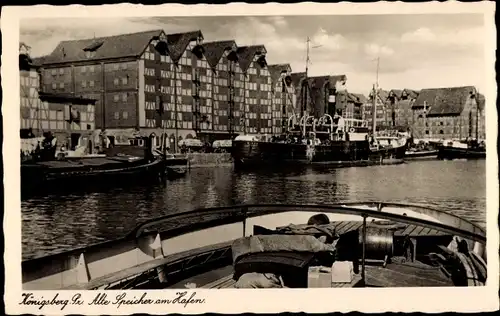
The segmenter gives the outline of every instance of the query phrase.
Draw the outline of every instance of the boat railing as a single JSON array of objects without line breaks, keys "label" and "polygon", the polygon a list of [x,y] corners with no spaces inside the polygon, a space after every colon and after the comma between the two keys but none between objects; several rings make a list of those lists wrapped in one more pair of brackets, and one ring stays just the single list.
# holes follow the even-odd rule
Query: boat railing
[{"label": "boat railing", "polygon": [[[228,248],[235,239],[253,235],[253,225],[259,225],[279,227],[290,223],[291,218],[298,219],[297,223],[306,222],[311,213],[341,214],[360,216],[362,220],[362,230],[366,230],[368,219],[382,219],[434,229],[473,241],[481,245],[485,245],[486,237],[484,230],[470,222],[457,216],[438,210],[416,205],[376,202],[350,202],[334,205],[255,204],[208,208],[166,215],[144,222],[123,238],[48,256],[22,261],[23,288],[28,289],[56,289],[71,288],[90,289],[99,288],[121,279],[125,279],[165,265],[173,260],[179,260],[186,254],[194,255],[197,249],[223,244]],[[364,270],[365,260],[364,254],[361,259],[362,275]],[[420,217],[412,216],[412,211],[423,215]],[[362,249],[365,249],[366,240],[362,240]],[[391,210],[398,209],[399,213]]]}]

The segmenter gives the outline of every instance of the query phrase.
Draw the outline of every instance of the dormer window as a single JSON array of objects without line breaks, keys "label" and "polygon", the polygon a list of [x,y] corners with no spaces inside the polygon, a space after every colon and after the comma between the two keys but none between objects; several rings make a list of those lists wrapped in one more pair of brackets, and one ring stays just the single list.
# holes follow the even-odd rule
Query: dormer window
[{"label": "dormer window", "polygon": [[257,64],[262,68],[266,66],[267,64],[267,62],[264,55],[261,55],[257,60]]},{"label": "dormer window", "polygon": [[103,44],[103,42],[101,41],[95,41],[83,49],[84,50],[86,54],[86,58],[93,58],[96,56],[96,52]]},{"label": "dormer window", "polygon": [[202,45],[203,43],[203,37],[199,36],[198,38],[197,36],[196,43],[198,45]]},{"label": "dormer window", "polygon": [[160,54],[161,55],[165,56],[168,55],[168,46],[166,41],[158,41],[154,47]]}]

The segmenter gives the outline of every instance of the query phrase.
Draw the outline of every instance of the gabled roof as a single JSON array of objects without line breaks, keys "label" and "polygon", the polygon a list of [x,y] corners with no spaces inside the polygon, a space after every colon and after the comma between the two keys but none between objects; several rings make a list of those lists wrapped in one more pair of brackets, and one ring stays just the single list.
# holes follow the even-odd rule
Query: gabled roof
[{"label": "gabled roof", "polygon": [[400,99],[401,99],[402,94],[403,90],[395,89],[393,89],[389,91],[389,96],[392,96],[399,100]]},{"label": "gabled roof", "polygon": [[282,72],[291,72],[291,68],[290,64],[275,64],[273,65],[269,65],[267,66],[273,83],[276,83],[277,81],[280,77]]},{"label": "gabled roof", "polygon": [[412,107],[423,107],[425,101],[428,108],[429,106],[429,112],[426,114],[430,116],[451,115],[459,115],[464,109],[467,99],[477,92],[473,86],[465,86],[463,87],[440,88],[430,89],[422,89]]},{"label": "gabled roof", "polygon": [[330,89],[335,89],[336,87],[337,82],[344,80],[346,80],[346,76],[344,75],[334,75],[332,76],[320,76],[308,77],[308,82],[311,88],[322,88],[326,86],[327,84]]},{"label": "gabled roof", "polygon": [[265,49],[264,45],[256,45],[252,46],[246,46],[238,47],[237,51],[238,59],[239,64],[242,71],[245,72],[247,71],[254,58],[254,56],[258,53],[266,53],[266,49]]},{"label": "gabled roof", "polygon": [[414,99],[418,96],[419,92],[418,90],[406,89],[404,89],[401,93],[406,92],[406,93],[410,98]]},{"label": "gabled roof", "polygon": [[348,93],[348,102],[349,100],[355,103],[364,104],[367,102],[367,98],[363,94],[353,93]]},{"label": "gabled roof", "polygon": [[166,35],[167,39],[168,51],[170,58],[175,62],[179,60],[186,49],[189,43],[198,39],[199,38],[203,38],[201,30],[194,31],[181,33],[170,34]]},{"label": "gabled roof", "polygon": [[202,45],[204,49],[204,55],[209,65],[213,68],[215,68],[223,55],[224,51],[227,50],[236,48],[236,44],[234,40],[226,40],[228,41],[223,41],[209,42]]},{"label": "gabled roof", "polygon": [[[109,59],[116,58],[137,56],[141,55],[145,48],[154,36],[159,36],[163,31],[161,30],[148,31],[104,37],[78,40],[61,41],[52,52],[52,53],[37,60],[37,63],[42,62],[46,64],[74,62],[92,60]],[[95,55],[91,58],[87,58],[84,49],[88,49],[97,44],[100,43],[100,47],[95,51]]]},{"label": "gabled roof", "polygon": [[[384,102],[388,99],[389,93],[388,91],[382,89],[378,89],[377,94],[380,99]],[[371,99],[373,96],[373,90],[371,90],[369,94],[368,99],[372,100]]]}]

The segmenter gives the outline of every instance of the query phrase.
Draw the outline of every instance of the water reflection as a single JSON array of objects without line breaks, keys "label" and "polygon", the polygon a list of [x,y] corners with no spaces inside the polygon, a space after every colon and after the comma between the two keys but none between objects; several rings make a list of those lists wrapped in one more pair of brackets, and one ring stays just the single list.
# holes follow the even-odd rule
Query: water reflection
[{"label": "water reflection", "polygon": [[136,225],[145,220],[171,213],[191,210],[196,208],[220,206],[248,203],[300,203],[304,204],[337,203],[341,201],[367,201],[380,200],[407,203],[421,203],[447,210],[480,224],[485,225],[486,190],[485,173],[485,161],[418,161],[400,165],[337,169],[322,167],[297,168],[293,170],[270,170],[251,172],[236,172],[231,168],[205,169],[192,169],[188,177],[160,185],[156,184],[114,189],[92,193],[76,193],[71,195],[38,197],[22,201],[22,234],[23,258],[27,258],[84,246],[94,243],[120,237],[132,230]]}]

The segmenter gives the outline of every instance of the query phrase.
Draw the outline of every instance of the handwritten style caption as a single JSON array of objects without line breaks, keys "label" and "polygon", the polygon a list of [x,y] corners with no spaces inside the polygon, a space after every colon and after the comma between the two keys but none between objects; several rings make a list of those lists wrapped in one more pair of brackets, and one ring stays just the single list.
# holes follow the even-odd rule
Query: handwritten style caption
[{"label": "handwritten style caption", "polygon": [[40,310],[47,306],[56,306],[60,307],[60,310],[64,310],[68,305],[83,306],[87,305],[106,306],[110,305],[118,308],[129,305],[183,305],[184,308],[190,305],[201,304],[205,304],[205,299],[196,298],[197,293],[195,291],[188,294],[188,291],[176,292],[174,296],[170,298],[148,298],[148,293],[144,292],[140,295],[123,292],[109,298],[107,293],[99,293],[90,301],[86,302],[80,293],[74,294],[70,299],[60,298],[60,293],[55,294],[52,298],[46,298],[43,296],[37,296],[32,293],[22,293],[22,300],[18,303],[21,305],[38,306],[39,311]]}]

